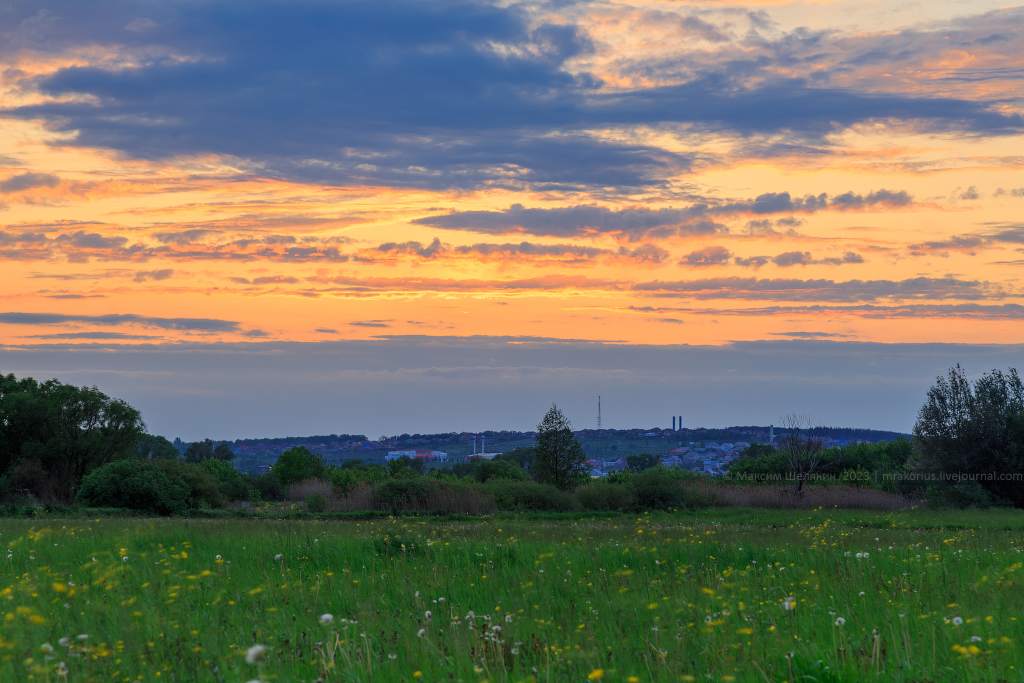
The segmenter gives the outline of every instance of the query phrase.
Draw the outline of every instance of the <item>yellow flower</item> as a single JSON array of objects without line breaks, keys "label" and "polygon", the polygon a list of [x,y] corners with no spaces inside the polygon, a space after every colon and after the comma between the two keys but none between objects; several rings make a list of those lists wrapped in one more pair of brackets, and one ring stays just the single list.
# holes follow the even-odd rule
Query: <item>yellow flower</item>
[{"label": "yellow flower", "polygon": [[597,680],[603,677],[604,673],[604,669],[594,669],[588,676],[588,680]]},{"label": "yellow flower", "polygon": [[414,678],[418,678],[422,676],[422,672],[418,670],[412,674]]}]

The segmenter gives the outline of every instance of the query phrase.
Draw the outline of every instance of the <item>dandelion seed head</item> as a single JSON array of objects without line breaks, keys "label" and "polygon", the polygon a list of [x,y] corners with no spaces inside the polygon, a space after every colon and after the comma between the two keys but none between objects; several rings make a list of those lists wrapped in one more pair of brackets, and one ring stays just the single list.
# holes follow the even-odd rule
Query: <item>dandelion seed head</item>
[{"label": "dandelion seed head", "polygon": [[957,626],[962,625],[963,621],[962,617],[957,616],[952,619],[953,626]]},{"label": "dandelion seed head", "polygon": [[846,622],[846,620],[842,617],[838,617],[835,621],[835,625],[838,626],[843,626]]},{"label": "dandelion seed head", "polygon": [[264,660],[266,656],[266,648],[262,645],[257,644],[249,648],[246,653],[246,661],[250,664],[256,664]]},{"label": "dandelion seed head", "polygon": [[425,636],[426,632],[425,629],[420,629],[417,634],[417,636],[421,638]]},{"label": "dandelion seed head", "polygon": [[320,618],[320,623],[324,625],[328,625],[334,623],[334,618],[332,614],[328,613],[323,613]]}]

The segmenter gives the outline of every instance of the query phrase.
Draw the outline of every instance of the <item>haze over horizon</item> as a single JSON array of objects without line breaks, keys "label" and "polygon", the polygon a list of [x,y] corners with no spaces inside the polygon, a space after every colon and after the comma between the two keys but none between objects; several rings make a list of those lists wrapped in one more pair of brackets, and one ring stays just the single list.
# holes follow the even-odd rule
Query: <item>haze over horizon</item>
[{"label": "haze over horizon", "polygon": [[596,395],[604,396],[607,426],[665,425],[673,413],[696,425],[767,424],[794,410],[831,424],[908,431],[934,377],[958,362],[972,375],[1021,364],[1024,334],[1024,211],[1023,7],[991,1],[711,1],[479,2],[470,0],[222,3],[11,0],[0,18],[0,372],[97,386],[140,407],[153,432],[189,439],[312,433],[530,429],[554,401],[581,427],[593,426]]}]

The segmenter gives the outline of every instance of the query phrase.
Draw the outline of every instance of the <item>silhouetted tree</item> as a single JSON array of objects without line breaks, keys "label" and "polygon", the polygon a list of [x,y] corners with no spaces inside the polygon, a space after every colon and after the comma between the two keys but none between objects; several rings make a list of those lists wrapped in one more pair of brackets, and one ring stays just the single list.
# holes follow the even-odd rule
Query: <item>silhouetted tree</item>
[{"label": "silhouetted tree", "polygon": [[538,426],[535,449],[536,463],[535,477],[540,481],[550,483],[561,489],[567,489],[580,483],[586,479],[584,464],[586,458],[582,447],[573,432],[571,423],[554,403]]}]

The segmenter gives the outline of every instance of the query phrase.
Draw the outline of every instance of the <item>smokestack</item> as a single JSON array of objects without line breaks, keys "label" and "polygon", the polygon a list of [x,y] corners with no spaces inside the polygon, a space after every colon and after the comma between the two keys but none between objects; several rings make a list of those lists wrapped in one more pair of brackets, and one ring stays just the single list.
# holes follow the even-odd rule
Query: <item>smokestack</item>
[{"label": "smokestack", "polygon": [[672,428],[674,432],[676,429],[676,416],[673,416],[672,419]]}]

